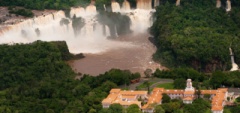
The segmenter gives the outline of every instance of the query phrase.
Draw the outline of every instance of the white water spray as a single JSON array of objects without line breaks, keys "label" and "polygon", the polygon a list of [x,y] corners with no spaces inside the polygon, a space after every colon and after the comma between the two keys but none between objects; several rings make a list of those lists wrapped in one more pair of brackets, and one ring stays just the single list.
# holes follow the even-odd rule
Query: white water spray
[{"label": "white water spray", "polygon": [[114,1],[113,0],[111,4],[112,12],[120,12],[120,6],[118,2]]},{"label": "white water spray", "polygon": [[[34,18],[23,20],[17,24],[5,26],[0,28],[0,43],[30,43],[37,40],[48,41],[66,41],[68,46],[71,53],[98,53],[110,50],[116,48],[127,48],[133,46],[135,46],[130,43],[122,42],[119,41],[109,40],[106,37],[110,36],[110,32],[108,27],[102,25],[97,21],[96,16],[97,12],[94,4],[91,4],[85,8],[79,7],[75,8],[71,8],[70,17],[76,16],[77,17],[82,17],[85,21],[85,26],[81,30],[80,35],[75,37],[73,30],[71,21],[66,25],[60,25],[60,21],[64,18],[66,18],[63,11],[58,11],[51,14],[39,16]],[[131,29],[134,33],[146,32],[147,28],[150,27],[151,23],[150,16],[151,18],[151,8],[148,6],[144,6],[140,9],[130,10],[130,5],[128,1],[124,1],[123,9],[119,7],[121,6],[116,2],[112,3],[112,7],[113,11],[116,11],[129,16],[132,22]],[[147,4],[146,2],[138,4]],[[127,9],[130,12],[126,12]]]},{"label": "white water spray", "polygon": [[131,10],[130,3],[126,0],[124,0],[123,4],[122,5],[122,11],[130,11]]}]

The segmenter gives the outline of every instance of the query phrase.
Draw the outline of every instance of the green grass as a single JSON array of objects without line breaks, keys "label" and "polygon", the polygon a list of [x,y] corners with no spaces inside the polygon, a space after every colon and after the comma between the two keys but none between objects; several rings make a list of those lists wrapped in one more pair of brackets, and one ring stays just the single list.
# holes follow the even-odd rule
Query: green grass
[{"label": "green grass", "polygon": [[173,83],[163,83],[165,84],[160,84],[156,86],[160,88],[170,89],[174,89]]},{"label": "green grass", "polygon": [[[139,86],[136,87],[140,88],[138,89],[147,88],[147,85],[146,85],[144,83],[140,84]],[[149,84],[150,87],[152,85],[157,82],[154,82],[150,81]]]}]

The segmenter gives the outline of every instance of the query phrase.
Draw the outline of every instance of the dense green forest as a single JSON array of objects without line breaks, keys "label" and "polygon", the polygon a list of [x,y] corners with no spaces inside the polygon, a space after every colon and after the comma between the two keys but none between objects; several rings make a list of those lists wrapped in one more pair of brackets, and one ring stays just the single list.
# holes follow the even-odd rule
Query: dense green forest
[{"label": "dense green forest", "polygon": [[27,9],[23,9],[23,8],[18,9],[13,7],[9,7],[8,9],[10,14],[11,13],[18,15],[16,16],[20,15],[28,17],[33,17],[34,15],[31,10]]},{"label": "dense green forest", "polygon": [[240,62],[240,49],[239,45],[240,41],[240,11],[240,1],[232,0],[232,9],[230,12],[226,12],[225,7],[225,1],[222,1],[222,7],[218,9],[216,6],[216,0],[185,0],[181,1],[181,6],[176,7],[173,0],[165,0],[165,3],[156,8],[156,13],[154,14],[155,20],[153,25],[150,30],[155,39],[158,50],[154,55],[154,59],[170,67],[191,67],[199,71],[210,72],[217,70],[230,70],[231,62],[229,52],[230,45],[235,55],[235,62],[239,64]]},{"label": "dense green forest", "polygon": [[[74,57],[70,54],[68,50],[65,42],[45,42],[38,41],[28,44],[0,45],[0,54],[1,58],[0,63],[0,84],[1,82],[0,91],[0,113],[27,113],[31,112],[36,113],[98,113],[96,112],[105,113],[122,113],[123,111],[129,113],[137,113],[141,111],[134,105],[126,109],[121,106],[113,104],[109,109],[102,109],[101,100],[107,96],[111,88],[115,88],[121,85],[129,85],[131,80],[141,77],[139,73],[132,73],[127,70],[112,69],[105,73],[95,77],[88,75],[80,75],[73,72],[69,65],[66,64],[66,61]],[[177,86],[184,86],[185,84],[186,78],[191,78],[194,80],[193,85],[197,88],[216,88],[226,84],[232,85],[231,82],[239,84],[238,79],[240,72],[226,73],[216,72],[211,75],[206,75],[189,68],[183,69],[174,69],[170,71],[163,71],[157,70],[154,74],[154,76],[162,78],[170,78],[175,79],[174,82],[176,88],[181,88]],[[182,113],[182,111],[192,113],[198,109],[204,109],[209,112],[209,103],[205,100],[197,100],[191,105],[184,105],[181,100],[170,100],[166,97],[163,104],[156,107],[161,111],[163,110],[166,113],[177,112]],[[238,107],[233,107],[227,110],[234,112],[240,109]],[[80,80],[74,78],[77,76],[81,76]],[[181,78],[184,82],[179,82]]]},{"label": "dense green forest", "polygon": [[191,78],[193,81],[193,85],[194,87],[198,87],[204,89],[215,89],[221,87],[240,87],[240,73],[239,71],[231,72],[227,72],[217,71],[210,74],[202,73],[199,72],[191,68],[174,68],[176,69],[161,71],[158,68],[153,74],[154,77],[163,78],[167,78],[174,79],[174,87],[178,89],[184,89],[185,87],[186,79]]},{"label": "dense green forest", "polygon": [[89,5],[90,1],[91,0],[0,0],[0,6],[20,6],[30,9],[35,9],[39,10],[48,9],[68,9],[72,6],[85,6]]},{"label": "dense green forest", "polygon": [[[39,10],[48,9],[70,9],[70,7],[79,6],[85,7],[89,5],[91,1],[92,0],[0,0],[0,6],[21,6],[30,9],[35,9]],[[111,4],[111,0],[96,0],[96,4],[95,4],[98,10],[102,10],[104,9],[103,6],[105,3],[106,7],[109,7]],[[127,0],[131,3],[131,7],[136,7],[136,1],[134,0]],[[115,0],[121,4],[125,0]]]},{"label": "dense green forest", "polygon": [[94,77],[87,75],[82,75],[81,80],[75,80],[76,75],[72,70],[69,65],[66,64],[66,61],[74,57],[69,52],[65,42],[44,42],[38,41],[28,44],[0,45],[0,58],[1,56],[0,65],[0,84],[1,82],[0,91],[0,112],[3,113],[86,113],[88,112],[93,113],[102,109],[101,103],[102,99],[106,97],[110,89],[118,85],[129,84],[131,80],[141,77],[139,73],[131,73],[130,71],[113,69],[96,77]]}]

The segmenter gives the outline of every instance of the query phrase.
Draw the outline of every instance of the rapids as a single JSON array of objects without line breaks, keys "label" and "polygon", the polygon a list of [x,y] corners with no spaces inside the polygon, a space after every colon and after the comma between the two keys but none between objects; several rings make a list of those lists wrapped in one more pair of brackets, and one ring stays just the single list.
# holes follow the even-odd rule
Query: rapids
[{"label": "rapids", "polygon": [[[74,17],[74,16],[83,18],[85,24],[81,30],[79,35],[75,36],[74,31],[72,27],[72,21],[66,17],[64,11],[57,11],[53,13],[32,18],[23,20],[20,20],[23,22],[17,23],[12,25],[4,26],[4,29],[0,29],[0,42],[1,44],[5,43],[9,44],[18,43],[30,43],[37,40],[48,41],[66,41],[70,52],[74,54],[80,53],[84,53],[87,57],[83,59],[75,61],[71,61],[71,66],[80,72],[96,75],[105,71],[106,71],[110,68],[131,69],[129,70],[137,72],[138,71],[142,73],[146,68],[153,68],[151,69],[159,68],[160,65],[153,62],[151,56],[156,50],[154,46],[150,42],[149,44],[147,29],[152,25],[151,16],[154,10],[151,6],[151,0],[137,0],[137,9],[131,9],[129,2],[125,0],[121,8],[119,3],[114,1],[110,4],[113,12],[118,12],[124,15],[127,15],[131,20],[131,27],[132,33],[127,35],[123,38],[125,36],[120,36],[115,40],[110,40],[106,38],[110,35],[110,31],[108,27],[100,24],[96,17],[97,13],[96,7],[93,2],[85,8],[80,7],[72,8],[70,12],[70,17]],[[90,69],[93,65],[97,65],[101,60],[105,60],[104,64],[107,62],[113,61],[111,65],[107,65],[103,68],[95,67],[94,69]],[[66,24],[59,23],[64,20]],[[116,51],[119,51],[121,55],[114,55],[119,53]],[[94,72],[92,70],[101,70]],[[142,41],[134,41],[132,39]],[[92,65],[88,68],[87,65]],[[132,63],[128,62],[132,60]],[[100,63],[99,65],[104,66]],[[141,48],[144,47],[145,49]]]}]

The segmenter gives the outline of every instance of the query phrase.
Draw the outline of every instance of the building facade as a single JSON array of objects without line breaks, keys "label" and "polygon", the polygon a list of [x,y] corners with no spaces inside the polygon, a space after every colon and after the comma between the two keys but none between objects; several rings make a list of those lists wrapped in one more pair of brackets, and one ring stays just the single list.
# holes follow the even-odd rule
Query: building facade
[{"label": "building facade", "polygon": [[[123,91],[120,89],[112,89],[109,94],[107,98],[105,98],[102,102],[103,108],[108,108],[111,104],[116,103],[118,103],[126,108],[132,104],[136,104],[140,107],[143,112],[152,113],[154,112],[154,106],[152,105],[157,105],[162,104],[162,94],[166,94],[172,99],[182,99],[184,104],[190,104],[194,101],[193,100],[197,98],[197,90],[192,86],[192,82],[191,79],[188,79],[186,84],[186,88],[183,90],[170,89],[158,88],[154,88],[150,95],[147,94],[147,91]],[[223,109],[227,100],[228,90],[227,88],[219,88],[216,90],[200,90],[199,94],[200,98],[203,98],[208,97],[211,101],[211,109],[213,113],[223,113]],[[147,103],[145,105],[141,106],[141,100],[146,100]]]}]

